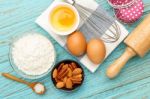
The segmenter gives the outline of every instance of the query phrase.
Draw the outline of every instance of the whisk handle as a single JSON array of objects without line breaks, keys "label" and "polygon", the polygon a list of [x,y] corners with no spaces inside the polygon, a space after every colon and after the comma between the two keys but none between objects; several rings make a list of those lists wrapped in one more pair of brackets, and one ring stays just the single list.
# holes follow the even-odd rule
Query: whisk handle
[{"label": "whisk handle", "polygon": [[120,72],[125,65],[128,61],[129,59],[136,55],[135,51],[133,50],[131,49],[133,48],[127,47],[123,55],[119,58],[111,65],[109,66],[106,72],[107,77],[111,78],[115,78]]}]

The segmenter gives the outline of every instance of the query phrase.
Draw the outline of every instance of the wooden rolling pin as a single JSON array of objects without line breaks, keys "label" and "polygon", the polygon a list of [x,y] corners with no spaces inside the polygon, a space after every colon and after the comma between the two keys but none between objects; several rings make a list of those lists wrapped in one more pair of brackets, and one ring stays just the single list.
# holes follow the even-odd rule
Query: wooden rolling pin
[{"label": "wooden rolling pin", "polygon": [[128,60],[134,56],[139,55],[137,56],[143,57],[150,49],[150,13],[143,21],[139,26],[137,26],[133,32],[126,38],[124,42],[127,46],[127,47],[123,55],[119,58],[111,65],[108,68],[106,72],[106,74],[109,78],[113,78],[117,76],[120,72],[121,70],[128,61]]}]

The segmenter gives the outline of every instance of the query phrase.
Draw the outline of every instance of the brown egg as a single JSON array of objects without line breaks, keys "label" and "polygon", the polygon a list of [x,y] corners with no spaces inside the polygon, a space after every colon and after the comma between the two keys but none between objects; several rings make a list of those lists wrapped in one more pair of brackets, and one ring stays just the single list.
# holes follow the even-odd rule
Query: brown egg
[{"label": "brown egg", "polygon": [[67,47],[68,49],[71,53],[72,54],[76,56],[80,56],[84,54],[86,51],[87,43],[86,45],[86,40],[84,36],[81,32],[77,31],[73,32],[75,33],[70,34],[67,38]]},{"label": "brown egg", "polygon": [[101,63],[104,59],[106,54],[106,49],[104,44],[102,40],[98,39],[91,39],[88,44],[87,47],[87,54],[89,58],[93,63],[97,64]]}]

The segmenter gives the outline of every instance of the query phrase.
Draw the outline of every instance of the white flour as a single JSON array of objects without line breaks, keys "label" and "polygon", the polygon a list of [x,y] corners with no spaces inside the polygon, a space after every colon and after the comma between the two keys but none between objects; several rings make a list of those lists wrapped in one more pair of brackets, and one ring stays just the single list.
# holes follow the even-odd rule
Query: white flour
[{"label": "white flour", "polygon": [[30,75],[40,75],[48,71],[49,69],[53,65],[55,58],[55,53],[54,48],[51,42],[45,37],[39,34],[33,33],[29,34],[28,34],[22,37],[15,42],[14,43],[12,49],[12,56],[14,64],[18,67],[18,69],[25,73],[25,74]]}]

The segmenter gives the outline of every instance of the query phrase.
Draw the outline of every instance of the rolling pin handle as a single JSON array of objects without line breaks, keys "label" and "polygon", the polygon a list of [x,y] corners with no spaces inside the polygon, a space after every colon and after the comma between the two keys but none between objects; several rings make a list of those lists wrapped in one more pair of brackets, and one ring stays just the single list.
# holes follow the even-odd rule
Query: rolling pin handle
[{"label": "rolling pin handle", "polygon": [[128,47],[127,47],[123,55],[119,58],[111,65],[109,66],[106,72],[107,77],[111,78],[115,78],[120,72],[121,70],[128,61],[128,60],[137,54],[135,52],[132,48]]}]

